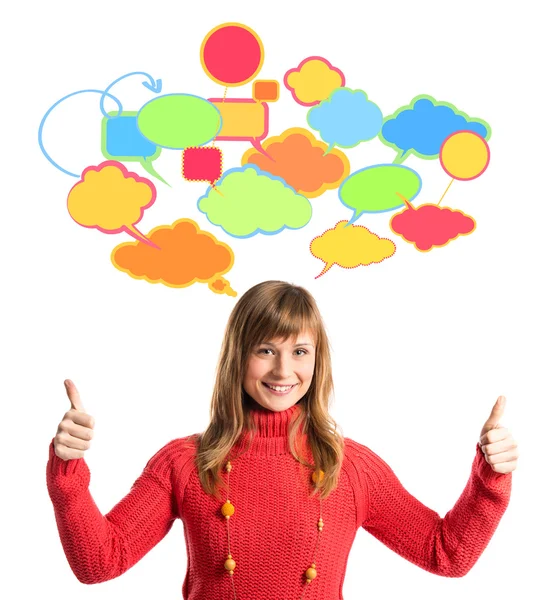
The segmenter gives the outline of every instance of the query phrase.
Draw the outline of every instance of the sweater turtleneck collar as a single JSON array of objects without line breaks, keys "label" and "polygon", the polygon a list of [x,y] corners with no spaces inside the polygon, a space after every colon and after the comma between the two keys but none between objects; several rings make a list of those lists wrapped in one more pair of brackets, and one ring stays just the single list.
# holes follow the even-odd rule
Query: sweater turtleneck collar
[{"label": "sweater turtleneck collar", "polygon": [[[288,440],[289,425],[292,420],[296,419],[303,409],[301,401],[289,408],[283,411],[272,411],[261,406],[253,401],[249,408],[249,412],[253,421],[256,426],[256,431],[250,445],[248,450],[246,450],[250,437],[250,431],[246,429],[232,450],[237,454],[244,451],[251,454],[272,455],[286,454],[290,452]],[[305,434],[300,434],[305,438]]]}]

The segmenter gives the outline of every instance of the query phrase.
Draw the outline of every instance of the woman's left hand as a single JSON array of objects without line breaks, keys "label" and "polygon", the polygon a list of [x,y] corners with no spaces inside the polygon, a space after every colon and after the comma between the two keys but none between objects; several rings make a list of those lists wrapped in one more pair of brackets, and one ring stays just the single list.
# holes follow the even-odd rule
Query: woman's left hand
[{"label": "woman's left hand", "polygon": [[519,455],[517,442],[513,438],[509,430],[499,424],[504,411],[506,400],[504,396],[500,396],[493,408],[489,417],[482,428],[479,442],[486,461],[488,462],[493,470],[498,473],[510,473],[516,469]]}]

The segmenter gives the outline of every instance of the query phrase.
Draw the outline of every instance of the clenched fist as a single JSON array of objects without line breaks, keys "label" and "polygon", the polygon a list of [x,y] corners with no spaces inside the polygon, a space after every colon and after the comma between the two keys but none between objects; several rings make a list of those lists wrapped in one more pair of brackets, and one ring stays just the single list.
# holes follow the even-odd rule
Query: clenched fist
[{"label": "clenched fist", "polygon": [[90,440],[93,438],[94,418],[86,413],[77,388],[71,380],[65,380],[64,384],[71,404],[71,409],[64,416],[58,427],[56,435],[54,439],[54,448],[56,456],[64,460],[68,460],[82,458],[85,452],[90,446]]}]

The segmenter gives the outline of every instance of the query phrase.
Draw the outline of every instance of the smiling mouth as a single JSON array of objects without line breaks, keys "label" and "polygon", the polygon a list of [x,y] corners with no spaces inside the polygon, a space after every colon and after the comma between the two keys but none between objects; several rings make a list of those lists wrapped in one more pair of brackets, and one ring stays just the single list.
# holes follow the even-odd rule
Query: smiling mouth
[{"label": "smiling mouth", "polygon": [[261,383],[268,389],[274,392],[281,393],[287,393],[293,389],[298,384],[294,384],[282,386],[270,384],[263,382]]}]

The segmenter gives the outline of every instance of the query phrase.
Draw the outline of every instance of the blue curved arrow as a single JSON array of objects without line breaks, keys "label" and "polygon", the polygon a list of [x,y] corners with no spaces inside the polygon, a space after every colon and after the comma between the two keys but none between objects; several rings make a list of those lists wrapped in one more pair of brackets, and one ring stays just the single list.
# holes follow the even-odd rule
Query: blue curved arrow
[{"label": "blue curved arrow", "polygon": [[80,175],[70,172],[64,169],[52,159],[45,149],[43,143],[43,128],[47,118],[54,108],[67,99],[73,96],[84,93],[96,93],[106,95],[111,98],[117,103],[120,113],[122,110],[122,106],[119,100],[114,96],[102,90],[90,89],[86,90],[80,90],[67,95],[59,100],[50,107],[43,117],[39,126],[38,135],[38,141],[41,151],[49,162],[55,167],[64,173],[79,179]]},{"label": "blue curved arrow", "polygon": [[145,72],[132,72],[121,76],[107,86],[100,100],[100,108],[104,117],[109,118],[118,117],[123,110],[120,104],[119,106],[117,115],[109,115],[104,108],[104,102],[105,96],[107,96],[110,89],[120,81],[134,75],[142,75],[147,77],[150,81],[143,81],[142,85],[158,95],[162,89],[162,80],[160,79],[155,80],[151,75]]}]

